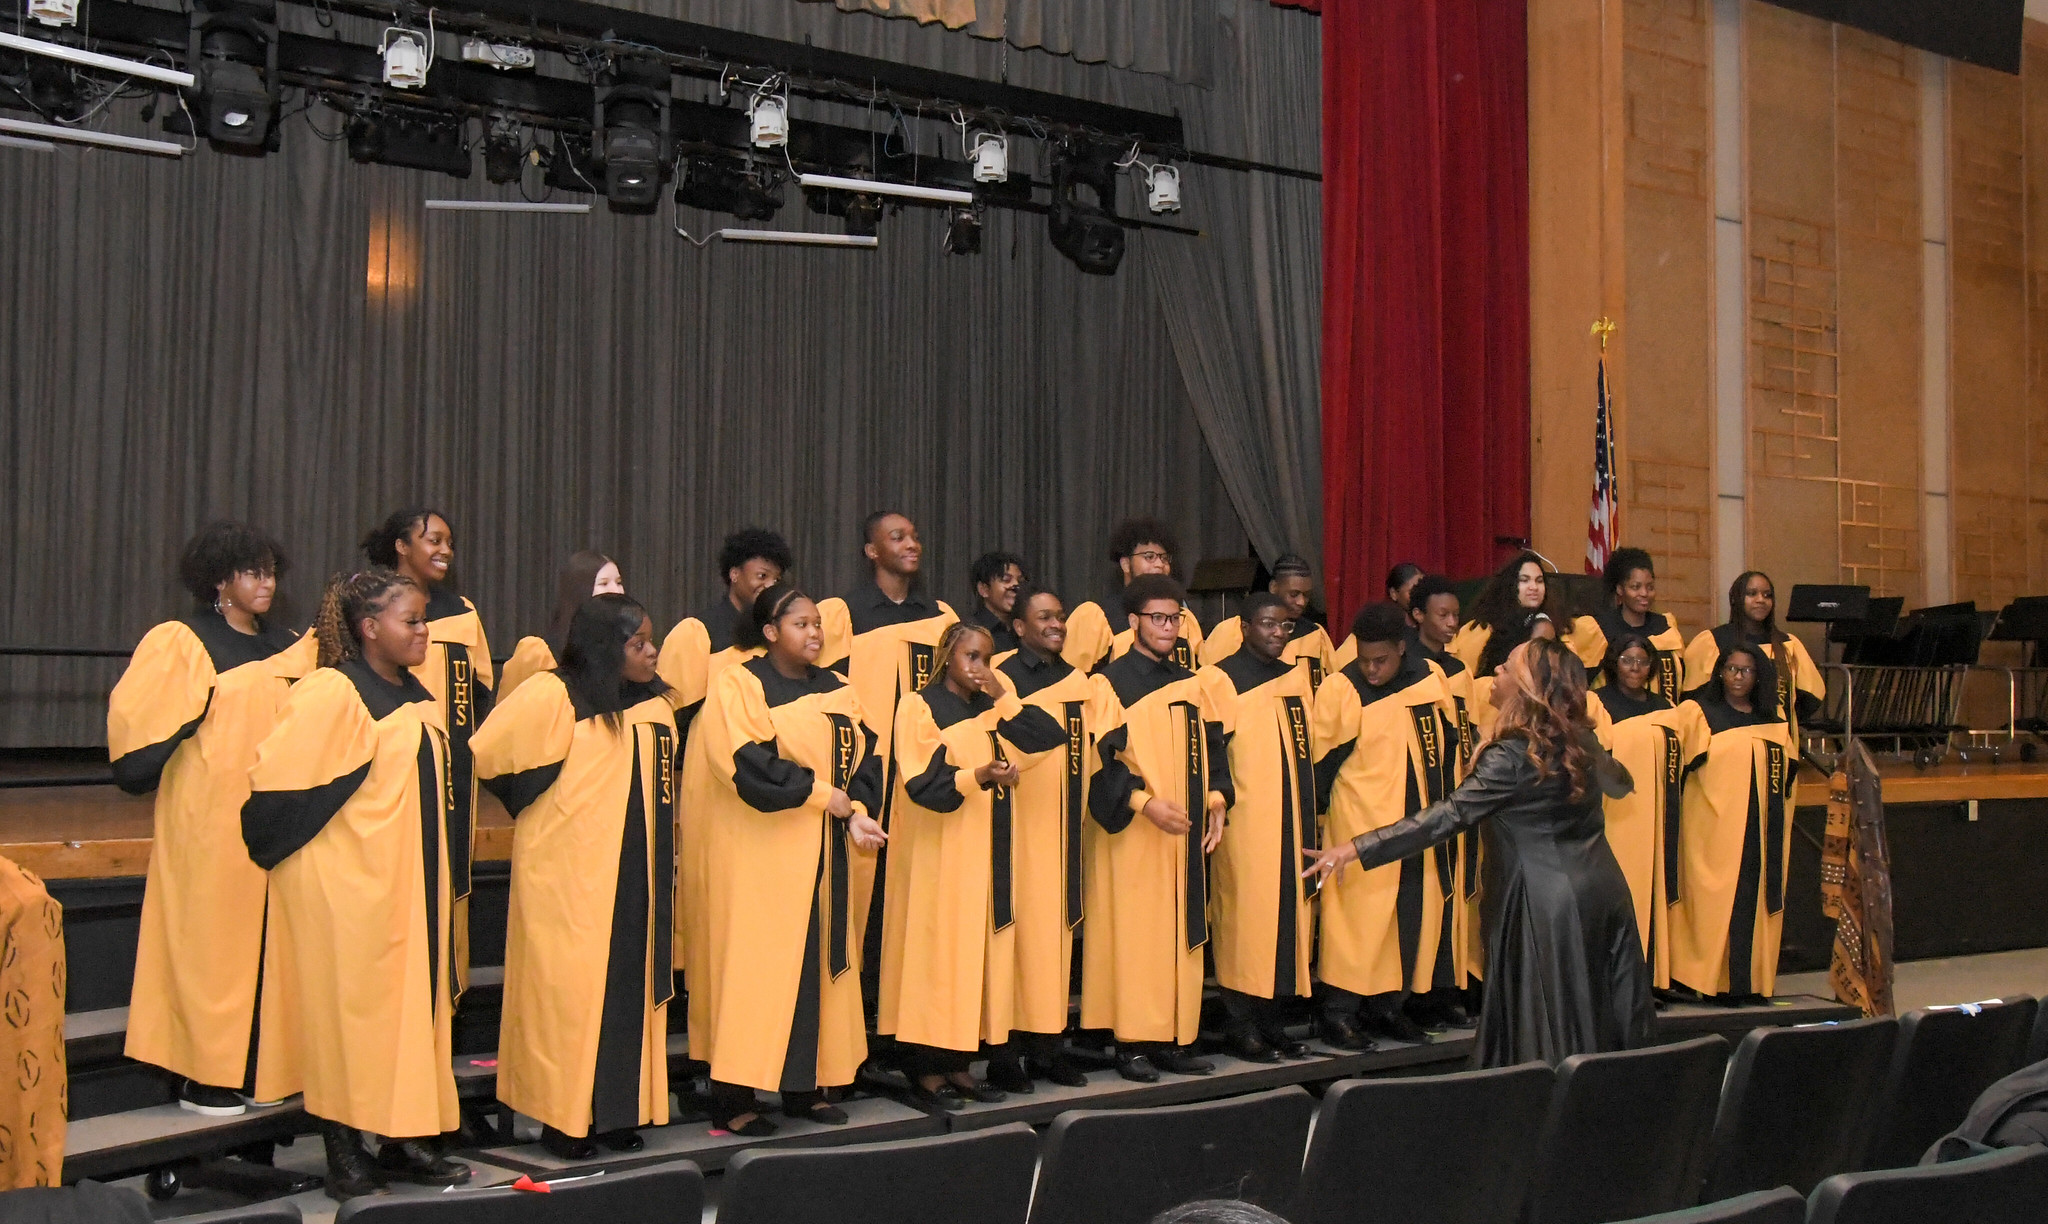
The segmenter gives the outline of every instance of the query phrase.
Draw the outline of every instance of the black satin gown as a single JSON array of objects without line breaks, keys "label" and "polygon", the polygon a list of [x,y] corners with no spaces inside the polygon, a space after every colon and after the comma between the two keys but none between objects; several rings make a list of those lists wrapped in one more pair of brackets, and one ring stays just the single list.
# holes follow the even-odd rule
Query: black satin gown
[{"label": "black satin gown", "polygon": [[1555,1063],[1570,1055],[1649,1045],[1655,1017],[1650,973],[1643,956],[1630,889],[1607,841],[1601,794],[1626,795],[1632,787],[1626,770],[1588,737],[1584,742],[1595,765],[1590,793],[1573,803],[1562,768],[1541,781],[1521,739],[1497,741],[1482,748],[1467,778],[1449,797],[1419,813],[1356,839],[1360,866],[1367,868],[1401,860],[1476,827],[1485,837],[1482,916],[1487,952],[1475,1064],[1483,1068],[1539,1060]]}]

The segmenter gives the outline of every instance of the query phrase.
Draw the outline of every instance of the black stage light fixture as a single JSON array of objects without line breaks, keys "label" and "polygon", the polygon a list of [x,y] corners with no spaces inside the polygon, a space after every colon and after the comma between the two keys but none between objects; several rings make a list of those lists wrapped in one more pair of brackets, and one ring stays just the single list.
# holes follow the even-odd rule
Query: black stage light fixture
[{"label": "black stage light fixture", "polygon": [[664,61],[641,55],[618,58],[600,77],[595,92],[593,123],[594,144],[603,164],[603,190],[614,211],[652,212],[670,161],[670,69]]},{"label": "black stage light fixture", "polygon": [[880,197],[863,193],[849,195],[844,206],[845,232],[851,236],[871,237],[876,235],[882,204]]},{"label": "black stage light fixture", "polygon": [[1122,260],[1126,244],[1116,210],[1116,163],[1121,149],[1072,137],[1056,145],[1052,160],[1053,197],[1048,218],[1048,233],[1055,248],[1084,272],[1097,275],[1114,275]]},{"label": "black stage light fixture", "polygon": [[676,203],[710,211],[728,213],[745,220],[768,220],[778,212],[784,203],[781,178],[772,172],[750,164],[744,168],[725,158],[697,156],[686,160],[676,184],[674,198]]},{"label": "black stage light fixture", "polygon": [[484,166],[487,180],[494,184],[506,184],[518,182],[522,179],[524,152],[521,130],[516,120],[504,115],[495,115],[490,118],[483,145]]},{"label": "black stage light fixture", "polygon": [[465,139],[463,120],[457,117],[384,111],[362,111],[347,123],[346,134],[351,158],[359,162],[376,163],[437,172],[465,179],[472,175],[472,155]]},{"label": "black stage light fixture", "polygon": [[187,98],[199,131],[221,151],[261,153],[278,149],[277,32],[275,0],[195,0],[189,19],[188,65],[197,79]]},{"label": "black stage light fixture", "polygon": [[543,182],[552,189],[581,194],[587,194],[602,191],[603,173],[584,138],[559,131],[555,133],[553,147],[545,149]]},{"label": "black stage light fixture", "polygon": [[962,207],[948,210],[947,226],[942,245],[947,254],[977,254],[981,252],[982,234],[982,219],[978,211],[972,208]]}]

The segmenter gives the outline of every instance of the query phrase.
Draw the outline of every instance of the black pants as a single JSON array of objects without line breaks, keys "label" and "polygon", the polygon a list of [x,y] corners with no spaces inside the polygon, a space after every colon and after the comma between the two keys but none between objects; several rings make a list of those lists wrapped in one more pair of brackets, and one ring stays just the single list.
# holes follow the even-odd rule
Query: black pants
[{"label": "black pants", "polygon": [[1399,1012],[1408,992],[1399,990],[1366,996],[1324,984],[1319,1002],[1321,1013],[1328,1018],[1356,1018],[1363,1009],[1382,1016],[1389,1016]]},{"label": "black pants", "polygon": [[905,1075],[915,1080],[930,1076],[943,1076],[967,1072],[974,1058],[974,1053],[899,1041],[895,1046],[900,1065]]}]

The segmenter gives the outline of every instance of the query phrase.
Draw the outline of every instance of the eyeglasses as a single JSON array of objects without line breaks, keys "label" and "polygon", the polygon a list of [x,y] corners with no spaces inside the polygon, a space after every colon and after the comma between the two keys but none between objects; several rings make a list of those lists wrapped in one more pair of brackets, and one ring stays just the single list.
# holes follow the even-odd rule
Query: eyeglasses
[{"label": "eyeglasses", "polygon": [[1749,666],[1731,665],[1724,669],[1725,674],[1732,676],[1754,676],[1755,668]]},{"label": "eyeglasses", "polygon": [[1292,634],[1297,622],[1290,620],[1281,620],[1277,621],[1267,618],[1259,618],[1252,621],[1255,626],[1263,629],[1268,628],[1277,628],[1285,633]]},{"label": "eyeglasses", "polygon": [[1177,612],[1153,612],[1137,614],[1142,618],[1149,621],[1154,627],[1162,629],[1173,627],[1178,627],[1181,621],[1181,614]]},{"label": "eyeglasses", "polygon": [[1136,550],[1131,555],[1134,559],[1156,564],[1170,562],[1171,554],[1158,550]]}]

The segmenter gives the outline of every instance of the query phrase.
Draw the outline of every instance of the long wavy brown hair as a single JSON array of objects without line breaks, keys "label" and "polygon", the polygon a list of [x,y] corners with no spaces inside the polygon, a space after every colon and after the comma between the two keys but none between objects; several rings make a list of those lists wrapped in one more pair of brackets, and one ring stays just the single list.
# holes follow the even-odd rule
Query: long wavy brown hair
[{"label": "long wavy brown hair", "polygon": [[1577,802],[1587,793],[1590,763],[1578,733],[1593,729],[1586,705],[1585,670],[1567,648],[1554,640],[1531,639],[1511,651],[1496,682],[1497,711],[1493,734],[1495,740],[1518,738],[1525,741],[1527,757],[1537,768],[1539,781],[1546,780],[1561,768],[1569,780],[1571,801]]}]

